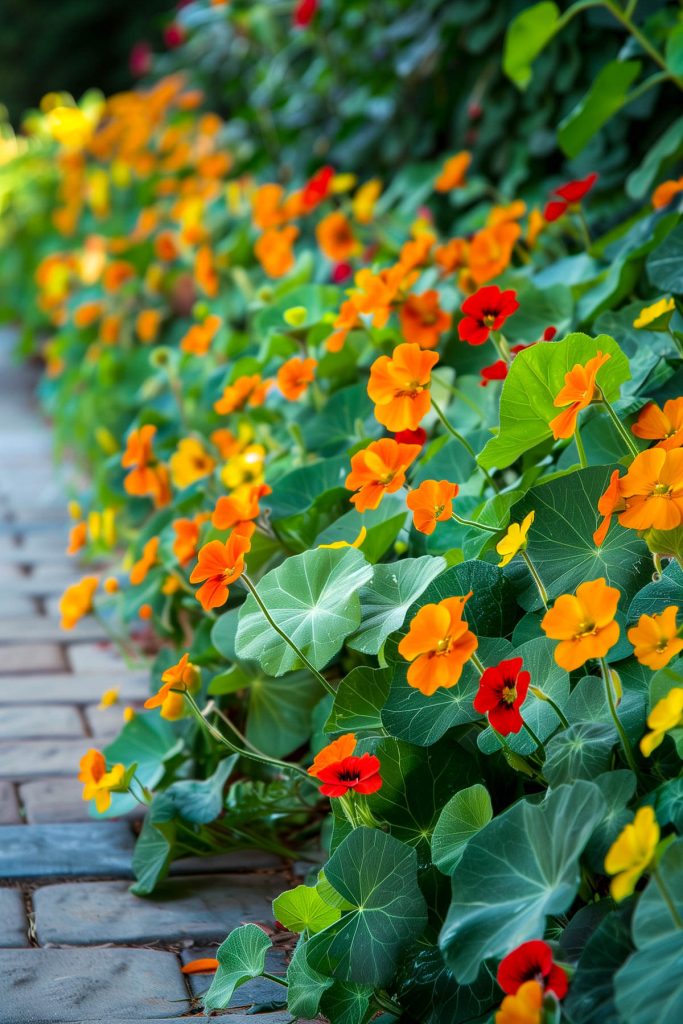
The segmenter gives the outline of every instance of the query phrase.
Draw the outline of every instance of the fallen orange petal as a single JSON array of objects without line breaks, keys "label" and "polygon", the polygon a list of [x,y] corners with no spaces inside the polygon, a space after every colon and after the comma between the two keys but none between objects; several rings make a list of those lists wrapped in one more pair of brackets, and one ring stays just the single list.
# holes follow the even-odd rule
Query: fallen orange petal
[{"label": "fallen orange petal", "polygon": [[187,963],[181,968],[181,972],[185,974],[212,973],[216,971],[219,965],[218,959],[212,958],[198,958]]}]

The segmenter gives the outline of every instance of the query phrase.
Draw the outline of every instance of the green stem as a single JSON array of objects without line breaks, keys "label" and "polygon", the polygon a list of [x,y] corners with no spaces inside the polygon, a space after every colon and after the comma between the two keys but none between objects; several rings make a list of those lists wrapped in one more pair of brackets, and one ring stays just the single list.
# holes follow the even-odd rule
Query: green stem
[{"label": "green stem", "polygon": [[471,656],[471,660],[480,675],[483,675],[486,669],[479,657],[473,652]]},{"label": "green stem", "polygon": [[623,10],[612,0],[601,0],[602,5],[617,19],[639,44],[643,51],[666,73],[668,78],[683,90],[683,80],[671,71],[662,55],[650,42],[647,38],[631,20],[632,13],[629,9]]},{"label": "green stem", "polygon": [[212,737],[232,752],[236,753],[245,758],[277,769],[290,771],[305,777],[310,782],[310,777],[306,771],[296,764],[286,762],[265,755],[257,754],[250,750],[241,749],[231,742],[218,730],[208,722],[191,694],[186,690],[176,690],[172,689],[171,692],[181,692],[186,699],[195,718]]},{"label": "green stem", "polygon": [[500,533],[502,527],[492,527],[460,516],[453,512],[452,514],[452,518],[461,525],[478,529],[494,534]]},{"label": "green stem", "polygon": [[523,722],[523,727],[532,740],[545,757],[545,748],[543,743],[531,727],[525,722]]},{"label": "green stem", "polygon": [[283,978],[270,973],[265,971],[262,973],[262,977],[268,980],[276,983],[286,988],[288,987],[287,981]]},{"label": "green stem", "polygon": [[677,929],[683,929],[683,922],[669,890],[657,866],[652,865],[652,873],[663,899],[666,904],[672,918]]},{"label": "green stem", "polygon": [[589,468],[584,445],[581,437],[577,417],[577,422],[574,437],[580,461],[580,465],[582,469]]},{"label": "green stem", "polygon": [[500,358],[509,365],[512,359],[510,351],[505,338],[499,331],[492,331],[489,336]]},{"label": "green stem", "polygon": [[497,484],[487,471],[477,463],[477,456],[474,450],[465,437],[458,432],[450,423],[432,396],[431,401],[432,406],[437,415],[446,429],[461,445],[466,450],[485,477],[490,486],[497,492],[499,489]]},{"label": "green stem", "polygon": [[618,417],[610,402],[603,395],[600,400],[606,409],[617,431],[628,449],[629,453],[635,458],[639,453],[639,449]]},{"label": "green stem", "polygon": [[600,658],[600,663],[610,712],[619,736],[626,760],[634,774],[637,774],[637,769],[630,743],[623,726],[620,720],[615,706],[609,669],[604,658]]},{"label": "green stem", "polygon": [[335,690],[320,672],[316,669],[290,637],[279,627],[270,614],[253,583],[244,571],[240,578],[253,597],[270,626],[292,650],[311,673],[316,677],[328,694],[336,696]]},{"label": "green stem", "polygon": [[651,89],[664,82],[670,80],[671,76],[669,72],[660,71],[652,75],[644,81],[631,92],[627,96],[624,102],[624,106],[633,102]]},{"label": "green stem", "polygon": [[528,554],[525,550],[521,550],[520,554],[524,561],[534,581],[546,611],[548,610],[548,602],[549,600],[547,591],[541,579]]},{"label": "green stem", "polygon": [[539,688],[531,688],[535,691],[534,695],[539,699],[548,703],[551,707],[561,722],[564,728],[569,728],[570,723],[555,701],[544,691]]},{"label": "green stem", "polygon": [[583,210],[580,204],[578,204],[576,209],[580,232],[586,252],[590,255],[592,247],[592,241],[586,218]]}]

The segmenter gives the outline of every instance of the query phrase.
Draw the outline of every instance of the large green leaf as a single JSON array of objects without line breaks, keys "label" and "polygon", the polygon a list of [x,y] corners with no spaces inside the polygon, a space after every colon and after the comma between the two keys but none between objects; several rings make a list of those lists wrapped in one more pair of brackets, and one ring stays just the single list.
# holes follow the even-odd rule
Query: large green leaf
[{"label": "large green leaf", "polygon": [[683,293],[683,225],[678,225],[648,257],[646,263],[648,277],[655,288],[663,292]]},{"label": "large green leaf", "polygon": [[321,1000],[321,1009],[328,1020],[333,1021],[337,1024],[364,1024],[374,1016],[376,1011],[371,1002],[373,991],[371,986],[346,982],[336,981],[324,994]]},{"label": "large green leaf", "polygon": [[[318,549],[288,558],[283,564],[264,576],[257,586],[258,593],[276,624],[293,641],[315,668],[322,669],[338,653],[346,637],[358,627],[362,618],[358,590],[372,576],[372,568],[356,548],[341,549]],[[264,670],[271,675],[278,676],[303,666],[300,659],[278,633],[269,626],[251,593],[240,610],[236,649],[240,657],[259,661]]]},{"label": "large green leaf", "polygon": [[451,874],[462,858],[466,846],[470,839],[493,818],[493,812],[490,795],[484,785],[476,784],[456,793],[444,807],[440,815],[432,837],[432,858],[437,867],[446,874]]},{"label": "large green leaf", "polygon": [[372,578],[360,591],[362,623],[360,628],[348,641],[348,646],[363,653],[376,654],[390,634],[402,626],[408,610],[430,584],[447,566],[443,558],[426,555],[418,558],[404,559],[397,562],[375,565]]},{"label": "large green leaf", "polygon": [[172,801],[178,815],[187,821],[196,824],[205,824],[214,821],[220,814],[223,808],[223,792],[225,784],[240,757],[236,753],[221,761],[212,776],[206,779],[190,779],[175,781],[164,793],[164,798]]},{"label": "large green leaf", "polygon": [[[683,930],[673,917],[656,879],[651,879],[641,897],[635,912],[633,922],[633,936],[637,950],[617,973],[615,981],[616,1004],[625,1024],[650,1024],[654,1021],[678,1021],[683,1005]],[[670,845],[661,858],[658,869],[664,886],[679,918],[683,917],[683,840],[679,839]]]},{"label": "large green leaf", "polygon": [[531,79],[533,62],[557,32],[560,15],[559,7],[554,3],[545,0],[520,12],[511,22],[506,33],[503,61],[503,71],[520,89],[526,89]]},{"label": "large green leaf", "polygon": [[235,989],[248,980],[259,976],[264,972],[266,952],[271,948],[271,941],[262,929],[254,924],[246,924],[234,929],[218,949],[216,954],[219,964],[215,977],[204,999],[204,1005],[207,1010],[220,1009],[227,1007]]},{"label": "large green leaf", "polygon": [[326,733],[349,732],[371,729],[381,730],[381,710],[389,693],[391,678],[391,671],[387,669],[373,669],[366,666],[356,666],[342,681],[337,690],[331,712],[325,727]]},{"label": "large green leaf", "polygon": [[595,78],[588,93],[560,123],[558,131],[558,141],[565,154],[572,159],[580,153],[595,134],[625,103],[631,86],[640,73],[641,67],[640,61],[622,61],[614,60],[603,66]]},{"label": "large green leaf", "polygon": [[501,957],[525,941],[544,934],[546,915],[565,913],[574,900],[580,881],[579,856],[604,812],[604,800],[597,787],[588,782],[580,781],[549,792],[541,803],[522,800],[494,819],[469,841],[460,863],[453,873],[453,901],[440,938],[440,945],[446,961],[460,982],[469,983],[476,979],[483,961],[493,957]]},{"label": "large green leaf", "polygon": [[487,469],[504,468],[513,462],[522,454],[553,435],[548,425],[560,410],[552,403],[564,384],[566,374],[577,363],[584,364],[599,351],[610,353],[611,359],[598,371],[597,380],[609,401],[618,398],[621,385],[630,378],[629,362],[614,340],[606,334],[593,338],[585,334],[575,333],[558,342],[538,343],[517,355],[504,382],[500,402],[500,433],[488,442],[478,460]]},{"label": "large green leaf", "polygon": [[615,730],[606,724],[586,722],[573,725],[554,736],[547,744],[543,773],[549,784],[554,787],[580,779],[592,779],[608,769],[612,749],[617,739]]},{"label": "large green leaf", "polygon": [[342,915],[341,919],[310,939],[308,946],[308,961],[314,969],[337,979],[375,986],[384,986],[393,978],[398,958],[423,930],[427,919],[425,902],[417,883],[417,856],[415,850],[381,831],[362,827],[354,829],[333,854],[326,866],[326,877],[337,892],[352,904],[354,909]]},{"label": "large green leaf", "polygon": [[177,812],[172,800],[167,798],[165,792],[155,795],[145,820],[133,854],[132,866],[136,881],[131,887],[132,892],[140,896],[149,895],[167,874],[176,850],[177,823],[176,818]]},{"label": "large green leaf", "polygon": [[331,906],[322,899],[315,887],[300,885],[295,888],[282,893],[273,902],[273,912],[276,919],[289,930],[295,932],[301,932],[308,931],[315,934],[339,919],[341,913],[339,909]]},{"label": "large green leaf", "polygon": [[[623,1019],[617,1011],[614,998],[614,981],[616,973],[633,949],[630,931],[630,907],[621,907],[618,911],[609,913],[596,929],[584,947],[563,1008],[571,1024],[623,1024]],[[602,901],[601,906],[609,901]]]},{"label": "large green leaf", "polygon": [[289,1012],[297,1019],[309,1019],[317,1015],[323,993],[334,984],[334,980],[316,971],[309,965],[307,957],[307,942],[300,938],[287,970],[287,1000]]},{"label": "large green leaf", "polygon": [[666,568],[659,579],[644,586],[634,597],[629,608],[627,617],[629,622],[636,622],[641,615],[652,615],[661,613],[666,607],[672,604],[683,607],[683,571],[677,562],[672,562]]},{"label": "large green leaf", "polygon": [[[581,470],[534,488],[513,508],[513,517],[519,521],[532,509],[536,516],[528,536],[527,551],[551,598],[574,591],[580,583],[603,576],[609,585],[620,589],[622,610],[626,611],[628,601],[651,576],[652,563],[644,544],[635,532],[613,524],[602,547],[597,547],[592,538],[600,520],[596,505],[607,486],[613,467],[603,466]],[[519,600],[525,608],[540,608],[541,601],[531,577]]]},{"label": "large green leaf", "polygon": [[278,680],[258,674],[252,678],[249,690],[246,732],[247,739],[258,749],[265,750],[274,757],[286,757],[309,739],[312,729],[312,712],[321,695],[320,684],[308,671],[287,674]]},{"label": "large green leaf", "polygon": [[312,506],[323,494],[336,488],[344,488],[344,481],[349,471],[349,462],[345,455],[321,460],[294,470],[282,477],[274,486],[271,494],[262,500],[262,504],[271,510],[271,517],[275,522],[302,513]]},{"label": "large green leaf", "polygon": [[436,947],[427,947],[417,951],[400,980],[399,995],[401,1005],[406,1007],[411,1019],[419,1020],[423,1024],[480,1024],[488,1019],[492,1008],[500,1002],[500,992],[493,974],[487,965],[473,985],[460,985],[444,963],[440,950]]},{"label": "large green leaf", "polygon": [[395,541],[406,520],[407,512],[404,498],[400,495],[387,495],[382,501],[377,509],[359,513],[354,507],[342,515],[320,532],[315,538],[315,546],[344,541],[351,544],[359,535],[364,527],[367,532],[362,543],[362,551],[368,561],[375,563],[383,556]]}]

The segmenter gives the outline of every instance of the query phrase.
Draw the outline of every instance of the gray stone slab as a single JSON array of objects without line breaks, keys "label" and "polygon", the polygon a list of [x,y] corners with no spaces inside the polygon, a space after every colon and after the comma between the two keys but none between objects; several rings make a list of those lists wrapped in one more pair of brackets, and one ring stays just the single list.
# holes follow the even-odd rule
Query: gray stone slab
[{"label": "gray stone slab", "polygon": [[14,675],[22,673],[41,672],[59,672],[64,670],[65,664],[62,650],[57,643],[8,643],[2,645],[2,657],[0,661],[0,676]]},{"label": "gray stone slab", "polygon": [[12,591],[12,586],[10,583],[10,587],[0,593],[0,616],[24,615],[27,616],[33,614],[35,610],[33,603],[30,597],[17,594]]},{"label": "gray stone slab", "polygon": [[123,703],[143,701],[150,695],[149,672],[126,672],[120,670],[114,673],[97,672],[69,673],[14,675],[0,676],[0,705],[15,704],[19,696],[23,704],[65,703],[85,705],[99,699],[105,690],[114,687],[120,687],[120,699]]},{"label": "gray stone slab", "polygon": [[284,860],[276,855],[260,850],[238,850],[206,857],[193,857],[181,859],[173,862],[170,869],[171,875],[213,874],[250,871],[265,869],[282,868]]},{"label": "gray stone slab", "polygon": [[47,642],[62,643],[105,637],[106,633],[101,624],[91,617],[84,618],[71,630],[63,630],[58,618],[32,612],[26,615],[14,615],[0,617],[0,644],[11,643],[43,643]]},{"label": "gray stone slab", "polygon": [[46,886],[36,890],[33,897],[38,938],[41,944],[89,945],[109,942],[124,943],[144,943],[160,940],[169,942],[188,939],[198,942],[222,941],[231,929],[246,921],[265,922],[272,920],[271,901],[288,886],[283,876],[253,874],[179,878],[167,881],[150,897],[142,899],[131,894],[126,883],[117,881],[77,883]]},{"label": "gray stone slab", "polygon": [[132,831],[127,823],[115,821],[61,824],[11,825],[0,826],[0,879],[95,876],[93,877],[131,877],[131,860],[134,843]]},{"label": "gray stone slab", "polygon": [[[81,737],[85,735],[84,725],[78,710],[73,706],[61,704],[54,705],[46,704],[39,707],[6,705],[0,715],[0,740],[13,739],[59,737],[70,738]],[[16,696],[20,700],[21,694],[20,688]]]},{"label": "gray stone slab", "polygon": [[[228,1008],[245,1008],[255,1004],[286,1001],[286,991],[281,985],[263,978],[250,979],[236,990],[228,1005]],[[192,994],[202,998],[208,991],[214,976],[213,972],[203,974],[190,974],[186,976]],[[266,954],[265,970],[271,974],[283,976],[286,974],[286,959],[281,951],[273,949]],[[211,957],[215,958],[217,947],[205,948],[192,947],[181,952],[181,960],[184,965],[198,958]],[[259,1021],[258,1015],[254,1020]]]},{"label": "gray stone slab", "polygon": [[19,782],[55,776],[65,776],[71,778],[78,774],[79,762],[89,747],[93,746],[92,738],[84,737],[78,739],[0,740],[0,779],[7,779]]},{"label": "gray stone slab", "polygon": [[67,646],[67,660],[75,672],[115,672],[119,673],[127,668],[125,662],[114,645],[106,642],[84,642]]},{"label": "gray stone slab", "polygon": [[0,825],[5,824],[12,824],[19,823],[21,819],[15,787],[9,782],[0,782]]},{"label": "gray stone slab", "polygon": [[113,705],[106,707],[101,707],[96,704],[90,705],[84,711],[90,732],[101,742],[106,739],[110,739],[117,736],[124,724],[123,711],[126,705],[119,700]]},{"label": "gray stone slab", "polygon": [[29,945],[28,938],[28,925],[24,903],[23,896],[19,889],[11,888],[0,888],[0,948],[26,947]]},{"label": "gray stone slab", "polygon": [[175,954],[153,950],[104,948],[100,949],[52,949],[0,950],[0,975],[2,979],[2,998],[0,1002],[0,1024],[65,1024],[69,1022],[112,1022],[115,1013],[120,1020],[157,1020],[177,1017],[190,1008],[187,992]]},{"label": "gray stone slab", "polygon": [[82,799],[83,785],[74,777],[70,778],[47,779],[25,783],[19,787],[19,793],[28,824],[42,824],[92,821],[89,811],[89,804]]}]

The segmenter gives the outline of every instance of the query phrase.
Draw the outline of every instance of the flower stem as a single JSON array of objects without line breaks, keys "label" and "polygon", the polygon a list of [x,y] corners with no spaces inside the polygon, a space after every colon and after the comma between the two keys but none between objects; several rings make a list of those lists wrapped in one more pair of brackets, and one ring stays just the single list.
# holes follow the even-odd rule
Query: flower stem
[{"label": "flower stem", "polygon": [[279,627],[270,614],[253,583],[244,571],[240,578],[253,597],[262,613],[271,627],[292,650],[311,673],[316,677],[328,694],[335,696],[335,690],[320,672],[316,669],[290,637]]},{"label": "flower stem", "polygon": [[586,218],[583,209],[580,204],[578,204],[577,211],[577,218],[582,239],[586,253],[590,255],[592,247],[592,241]]},{"label": "flower stem", "polygon": [[677,929],[683,929],[683,922],[669,890],[657,866],[652,865],[652,873],[663,899],[666,904],[672,918]]},{"label": "flower stem", "polygon": [[431,399],[431,405],[444,426],[454,439],[456,439],[471,457],[486,479],[489,484],[495,491],[499,490],[497,483],[490,475],[487,470],[480,466],[477,461],[477,456],[473,448],[469,443],[464,436],[459,433],[451,424],[432,396]]},{"label": "flower stem", "polygon": [[635,458],[639,453],[639,449],[620,420],[611,404],[603,394],[601,400],[607,411],[617,431],[624,442],[630,454]]},{"label": "flower stem", "polygon": [[619,736],[626,760],[634,774],[637,774],[637,768],[630,743],[618,715],[614,701],[610,676],[610,671],[604,658],[600,658],[600,663],[610,712]]},{"label": "flower stem", "polygon": [[548,703],[555,713],[561,722],[564,728],[569,728],[570,723],[555,701],[544,691],[539,688],[531,687],[532,691],[537,698]]},{"label": "flower stem", "polygon": [[485,670],[485,667],[480,659],[477,654],[473,652],[470,657],[470,659],[478,672],[479,672],[480,676],[484,674]]},{"label": "flower stem", "polygon": [[543,743],[531,727],[524,721],[522,726],[535,744],[539,751],[541,751],[545,758],[545,748]]},{"label": "flower stem", "polygon": [[580,462],[581,469],[589,468],[584,445],[581,437],[577,417],[577,422],[574,437]]},{"label": "flower stem", "polygon": [[280,985],[286,988],[288,987],[287,981],[283,978],[273,974],[264,971],[261,976],[265,979],[271,981]]},{"label": "flower stem", "polygon": [[647,38],[633,23],[631,19],[631,3],[624,11],[612,0],[602,0],[602,4],[624,27],[634,38],[641,47],[660,68],[667,73],[669,79],[677,85],[679,89],[683,89],[683,80],[671,71],[662,55],[650,42]]},{"label": "flower stem", "polygon": [[476,521],[470,520],[460,516],[453,512],[452,514],[452,518],[461,525],[478,529],[494,534],[500,533],[501,527],[492,527]]},{"label": "flower stem", "polygon": [[537,588],[543,604],[546,610],[548,610],[548,593],[533,563],[528,554],[525,550],[520,550],[520,554],[524,561],[532,577]]}]

